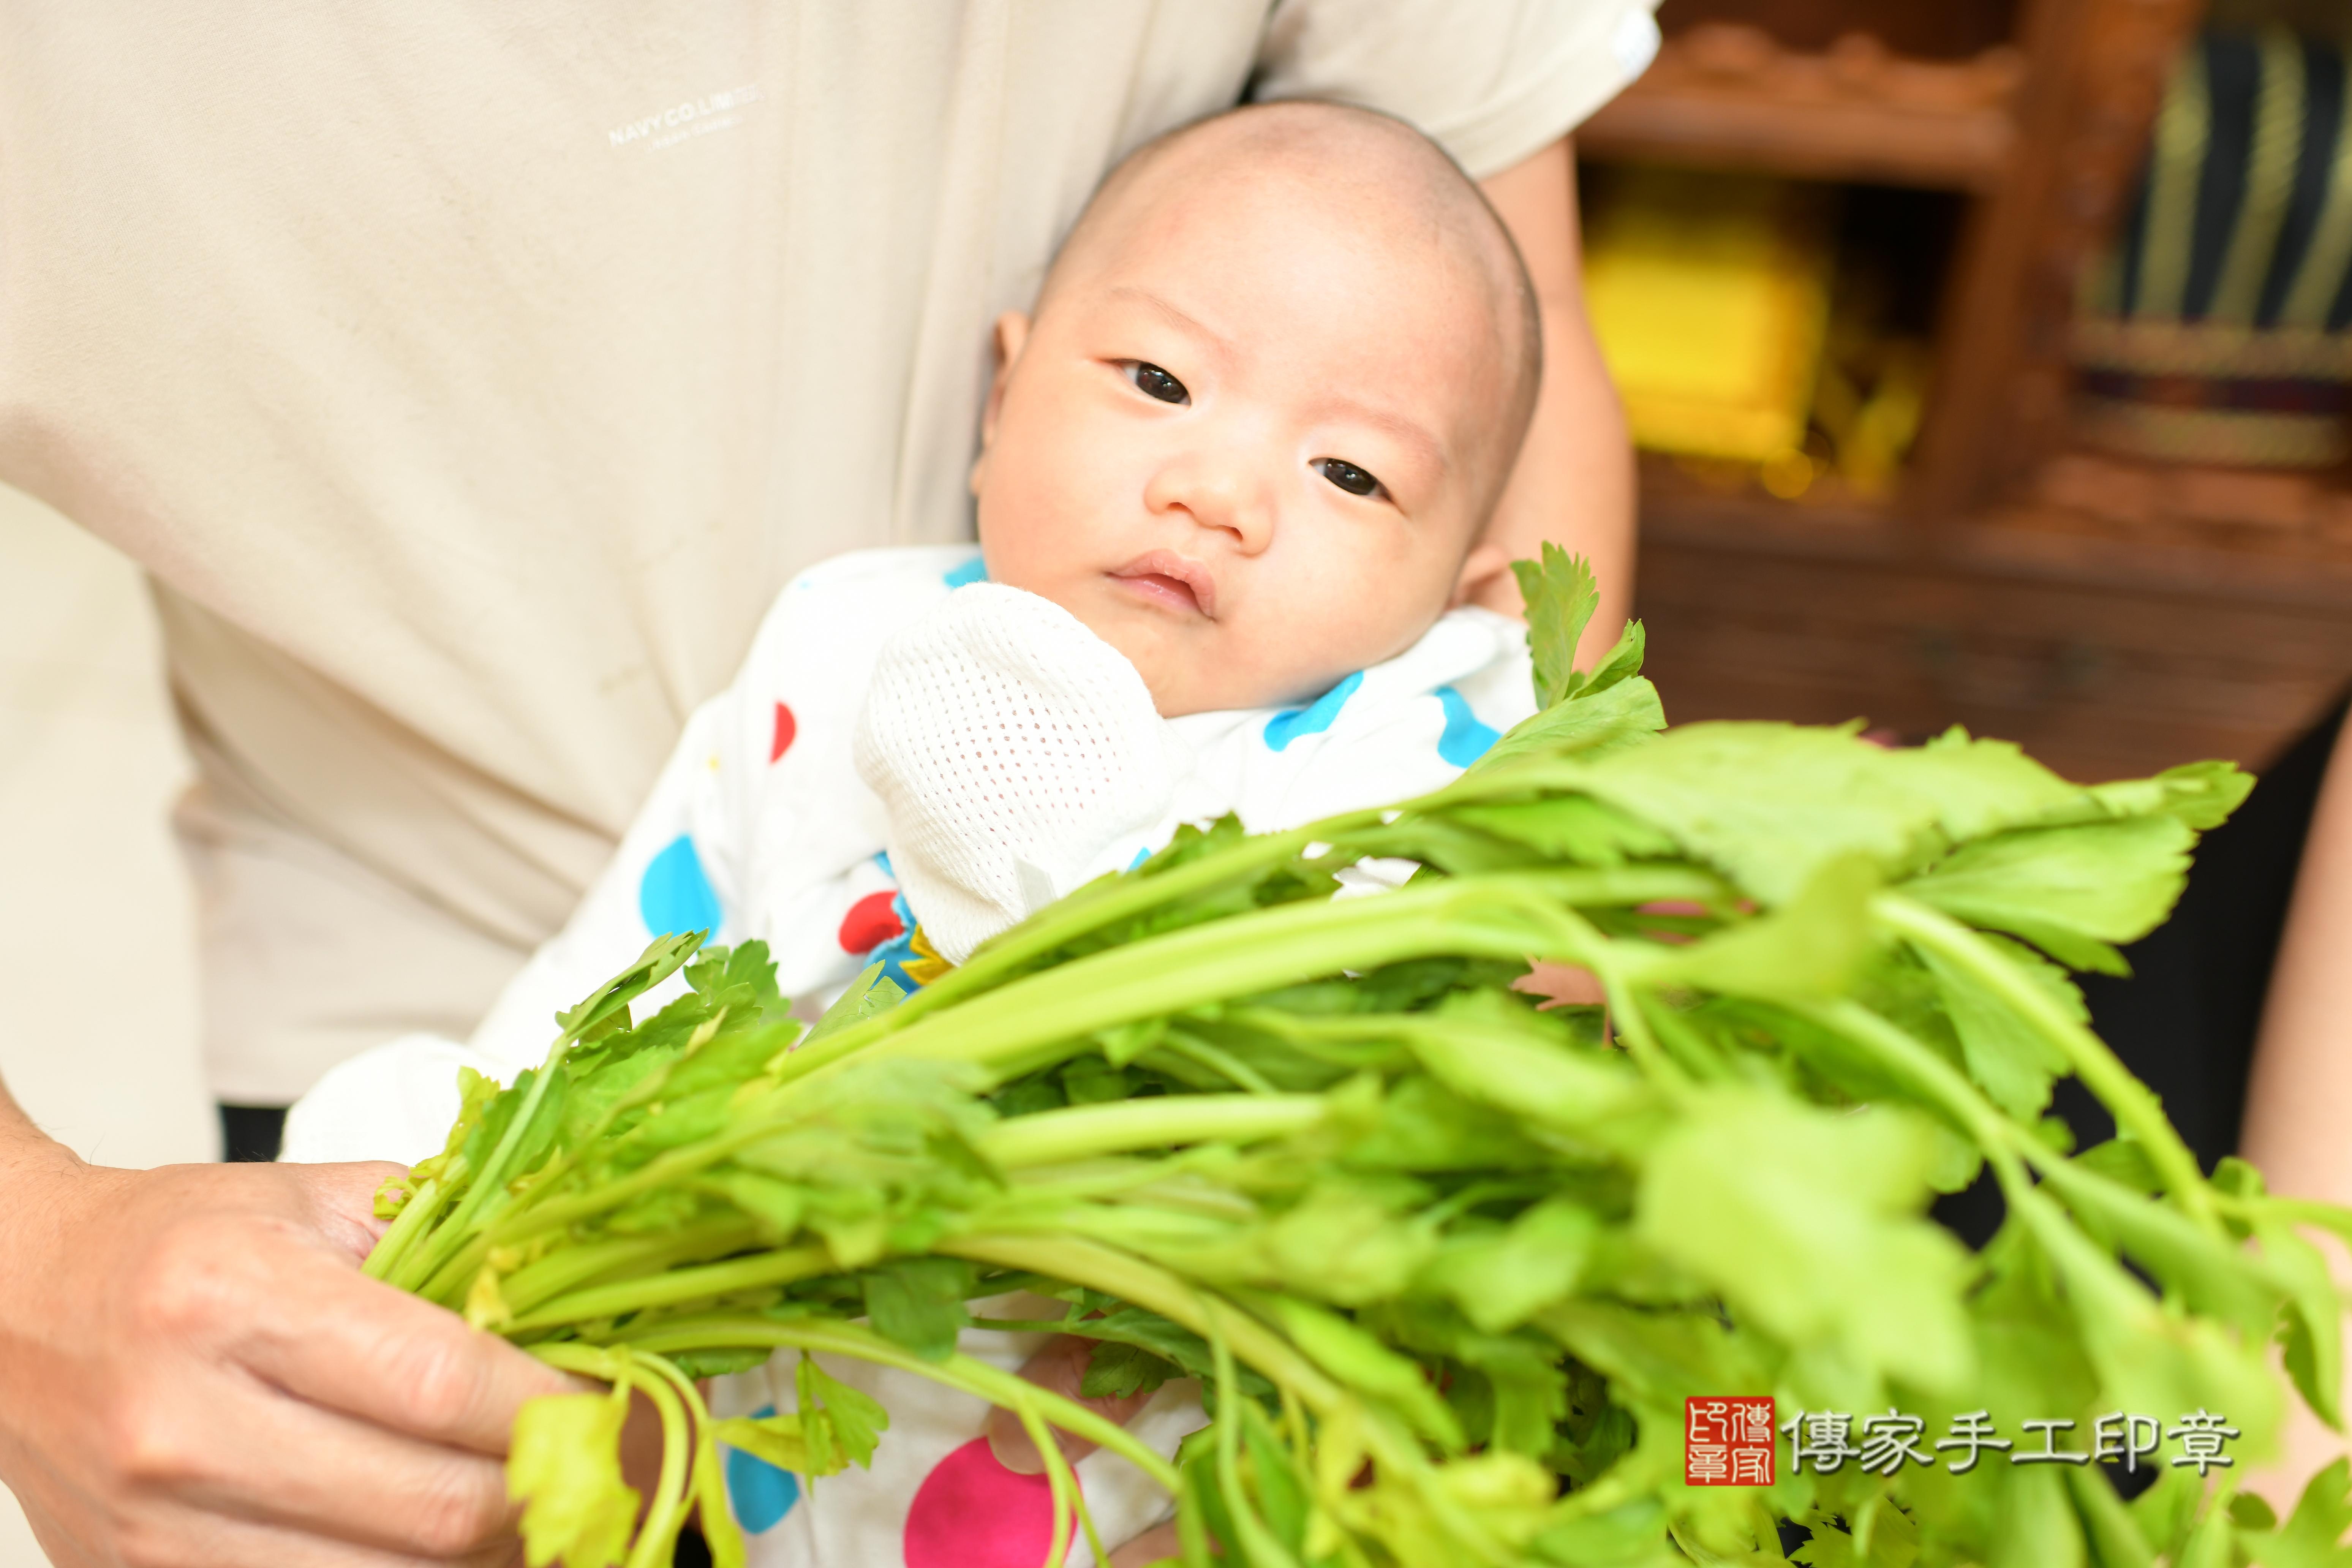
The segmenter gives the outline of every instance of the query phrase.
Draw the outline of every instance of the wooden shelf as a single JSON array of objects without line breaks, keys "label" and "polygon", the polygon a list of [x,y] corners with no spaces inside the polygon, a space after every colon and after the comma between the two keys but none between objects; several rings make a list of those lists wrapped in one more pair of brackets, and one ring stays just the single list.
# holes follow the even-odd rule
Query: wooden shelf
[{"label": "wooden shelf", "polygon": [[[1789,501],[1737,475],[1644,458],[1636,609],[1651,627],[1652,668],[1674,718],[1868,719],[1918,736],[1954,723],[2015,741],[2072,777],[2139,775],[2202,755],[2263,766],[2352,682],[2352,473],[2283,474],[2137,463],[2094,454],[2079,433],[2068,349],[2078,281],[2126,212],[2172,60],[2198,24],[2201,0],[2032,0],[2014,8],[2015,45],[1940,63],[1896,55],[1838,27],[1867,27],[1932,56],[1916,0],[1686,0],[1694,20],[1674,32],[1654,68],[1577,136],[1587,155],[1956,192],[1976,199],[1924,205],[1961,210],[1933,332],[1933,385],[1900,494],[1882,501],[1821,481]],[[1750,23],[1786,26],[1790,48]],[[1988,24],[1954,49],[1995,35]]]},{"label": "wooden shelf", "polygon": [[1579,150],[1594,156],[1753,169],[1796,176],[1984,192],[1996,188],[2007,171],[2016,134],[2012,106],[2022,70],[2018,55],[2004,47],[1963,62],[1927,62],[1894,58],[1866,37],[1850,36],[1821,54],[1783,49],[1759,28],[1706,23],[1668,38],[1651,70],[1578,130]]},{"label": "wooden shelf", "polygon": [[1768,551],[1781,554],[1855,559],[1885,559],[1900,550],[1900,538],[1888,503],[1854,495],[1831,475],[1821,479],[1799,500],[1782,500],[1764,492],[1753,479],[1736,478],[1737,469],[1727,466],[1724,480],[1709,483],[1675,458],[1649,451],[1638,455],[1643,538],[1720,549]]}]

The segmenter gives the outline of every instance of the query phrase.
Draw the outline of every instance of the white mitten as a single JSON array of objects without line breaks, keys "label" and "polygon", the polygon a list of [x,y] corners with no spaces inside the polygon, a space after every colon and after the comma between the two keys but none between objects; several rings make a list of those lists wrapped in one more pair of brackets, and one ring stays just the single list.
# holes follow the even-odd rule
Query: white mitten
[{"label": "white mitten", "polygon": [[930,944],[950,962],[962,963],[977,945],[1074,886],[1083,869],[1115,844],[1160,822],[1191,758],[1183,744],[1157,712],[1141,676],[1124,657],[1057,605],[1024,591],[985,582],[963,587],[883,647],[855,742],[857,771],[888,809],[891,867]]}]

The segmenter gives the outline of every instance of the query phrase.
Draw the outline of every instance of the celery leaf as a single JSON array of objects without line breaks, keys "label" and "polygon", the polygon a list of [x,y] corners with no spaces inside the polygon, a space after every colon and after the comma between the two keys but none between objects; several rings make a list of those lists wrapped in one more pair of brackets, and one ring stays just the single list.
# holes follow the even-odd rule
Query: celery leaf
[{"label": "celery leaf", "polygon": [[508,1469],[509,1497],[526,1503],[520,1524],[529,1565],[536,1568],[561,1561],[572,1568],[606,1568],[623,1559],[637,1513],[640,1495],[624,1481],[619,1448],[630,1397],[625,1385],[609,1393],[543,1396],[525,1404],[515,1420]]}]

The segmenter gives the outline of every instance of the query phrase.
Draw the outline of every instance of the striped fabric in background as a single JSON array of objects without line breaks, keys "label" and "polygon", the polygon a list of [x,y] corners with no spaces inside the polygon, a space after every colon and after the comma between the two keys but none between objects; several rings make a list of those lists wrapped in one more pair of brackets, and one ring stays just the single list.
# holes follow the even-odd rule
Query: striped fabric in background
[{"label": "striped fabric in background", "polygon": [[2085,275],[2072,342],[2085,437],[2109,448],[2163,460],[2278,468],[2332,467],[2352,455],[2352,153],[2345,48],[2276,27],[2255,33],[2207,32],[2182,52],[2166,89],[2145,170],[2117,240]]}]

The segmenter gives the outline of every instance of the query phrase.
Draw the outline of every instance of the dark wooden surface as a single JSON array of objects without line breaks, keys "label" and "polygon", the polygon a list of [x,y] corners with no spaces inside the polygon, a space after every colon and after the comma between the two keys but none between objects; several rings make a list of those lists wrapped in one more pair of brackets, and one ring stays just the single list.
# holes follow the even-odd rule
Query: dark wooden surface
[{"label": "dark wooden surface", "polygon": [[1651,668],[1674,721],[1758,716],[1824,723],[1859,718],[1917,740],[1960,722],[1975,733],[2011,739],[2064,774],[2087,781],[2139,774],[2200,757],[2224,756],[2259,769],[2319,716],[2352,676],[2352,620],[2336,605],[2219,599],[2207,592],[2116,587],[1984,565],[1915,562],[1884,554],[1797,554],[1768,545],[1749,550],[1661,531],[1644,543],[1639,607],[1651,634]]}]

